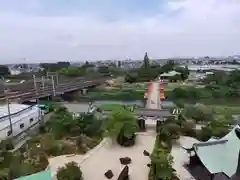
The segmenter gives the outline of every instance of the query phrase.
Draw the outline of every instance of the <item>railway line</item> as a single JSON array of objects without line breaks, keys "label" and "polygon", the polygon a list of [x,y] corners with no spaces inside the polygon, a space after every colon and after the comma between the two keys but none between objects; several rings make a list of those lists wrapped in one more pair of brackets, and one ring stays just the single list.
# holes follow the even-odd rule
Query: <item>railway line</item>
[{"label": "railway line", "polygon": [[75,79],[68,81],[64,81],[54,85],[49,83],[45,83],[44,85],[40,82],[37,83],[37,93],[33,82],[27,82],[22,84],[16,85],[13,86],[15,87],[7,87],[7,92],[4,93],[6,94],[1,94],[0,97],[0,101],[5,101],[6,97],[7,96],[9,100],[17,100],[21,102],[24,101],[33,100],[38,98],[42,98],[54,95],[64,94],[64,93],[83,89],[99,85],[105,82],[105,81],[110,78],[103,78],[95,80],[87,80],[80,78],[82,79]]}]

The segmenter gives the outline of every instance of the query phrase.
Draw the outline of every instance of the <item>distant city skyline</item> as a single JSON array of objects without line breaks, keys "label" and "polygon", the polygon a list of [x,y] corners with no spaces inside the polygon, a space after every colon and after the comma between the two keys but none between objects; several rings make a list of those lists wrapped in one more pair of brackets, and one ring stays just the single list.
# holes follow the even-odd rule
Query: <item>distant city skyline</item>
[{"label": "distant city skyline", "polygon": [[22,62],[20,63],[31,63],[65,61],[90,61],[110,59],[124,60],[128,57],[132,59],[142,59],[145,52],[148,52],[150,58],[158,59],[177,57],[230,56],[240,54],[240,0],[151,0],[147,1],[143,0],[123,0],[119,1],[113,0],[71,0],[67,1],[51,0],[7,0],[9,1],[0,0],[0,64]]},{"label": "distant city skyline", "polygon": [[[87,60],[48,60],[50,61],[44,60],[37,61],[25,60],[21,60],[22,58],[15,60],[15,62],[11,63],[11,61],[6,61],[4,62],[0,60],[0,65],[3,64],[30,64],[49,63],[55,63],[63,61],[66,61],[72,63],[84,63],[87,61],[91,63],[91,62],[95,62],[100,61],[100,62],[109,61],[141,61],[144,59],[142,55],[142,57],[138,59],[127,58],[123,59],[105,59]],[[228,56],[208,56],[190,57],[175,57],[157,58],[153,58],[149,57],[150,61],[153,60],[153,61],[160,60],[181,60],[191,60],[189,59],[196,60],[207,60],[206,57],[209,57],[210,59],[223,60],[231,60],[235,59],[236,60],[240,60],[240,55],[230,55]]]}]

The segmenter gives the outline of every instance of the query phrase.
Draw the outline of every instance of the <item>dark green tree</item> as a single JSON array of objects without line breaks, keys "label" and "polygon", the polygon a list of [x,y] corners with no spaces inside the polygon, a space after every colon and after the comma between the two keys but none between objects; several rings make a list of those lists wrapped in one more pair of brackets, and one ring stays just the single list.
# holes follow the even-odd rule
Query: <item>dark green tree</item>
[{"label": "dark green tree", "polygon": [[69,163],[64,166],[66,167],[59,168],[58,172],[57,173],[57,179],[60,180],[83,180],[82,173],[80,167],[76,164],[78,163],[72,162]]},{"label": "dark green tree", "polygon": [[132,83],[136,82],[137,78],[137,76],[133,74],[127,74],[125,77],[125,82]]},{"label": "dark green tree", "polygon": [[11,75],[10,74],[10,72],[8,67],[4,65],[0,65],[0,77],[3,76]]},{"label": "dark green tree", "polygon": [[162,66],[161,69],[162,72],[168,72],[174,70],[174,69],[176,65],[176,63],[172,60],[168,60],[167,63]]},{"label": "dark green tree", "polygon": [[152,175],[153,180],[157,179],[158,180],[168,180],[172,179],[173,175],[174,175],[172,167],[173,161],[173,157],[165,150],[161,148],[155,148],[151,156],[151,161]]},{"label": "dark green tree", "polygon": [[147,52],[146,51],[144,58],[144,68],[147,69],[150,67],[150,64]]},{"label": "dark green tree", "polygon": [[119,139],[126,138],[130,138],[134,135],[138,128],[138,125],[136,120],[133,116],[129,111],[122,108],[122,109],[117,110],[112,112],[109,116],[107,122],[106,120],[104,125],[105,135],[110,137],[115,140],[117,140],[120,136],[121,138]]},{"label": "dark green tree", "polygon": [[176,67],[175,70],[180,73],[182,74],[180,76],[182,80],[186,80],[188,77],[190,72],[189,71],[188,67],[186,66],[184,67]]},{"label": "dark green tree", "polygon": [[120,68],[121,68],[121,61],[118,61],[118,63],[117,67]]}]

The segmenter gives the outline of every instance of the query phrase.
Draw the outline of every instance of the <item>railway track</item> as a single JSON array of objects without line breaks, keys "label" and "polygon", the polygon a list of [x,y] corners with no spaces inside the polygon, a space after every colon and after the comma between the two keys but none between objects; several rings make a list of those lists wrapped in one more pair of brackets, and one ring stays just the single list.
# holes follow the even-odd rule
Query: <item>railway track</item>
[{"label": "railway track", "polygon": [[[0,101],[4,101],[7,94],[9,100],[19,100],[21,101],[28,100],[50,96],[54,95],[52,84],[47,84],[43,86],[43,84],[38,82],[37,87],[38,91],[36,94],[36,91],[34,87],[34,84],[30,83],[24,84],[18,85],[22,87],[15,88],[9,88],[7,93],[0,95]],[[86,88],[93,86],[99,85],[107,80],[106,78],[102,78],[104,79],[92,80],[76,79],[66,82],[62,82],[59,84],[55,86],[55,89],[56,95],[62,94],[68,92]],[[38,93],[38,98],[37,96]]]}]

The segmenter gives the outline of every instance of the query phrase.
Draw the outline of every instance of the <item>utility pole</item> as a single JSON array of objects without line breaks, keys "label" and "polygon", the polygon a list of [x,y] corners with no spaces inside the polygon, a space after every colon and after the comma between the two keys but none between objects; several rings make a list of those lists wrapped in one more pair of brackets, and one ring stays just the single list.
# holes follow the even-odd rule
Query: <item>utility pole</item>
[{"label": "utility pole", "polygon": [[60,74],[56,73],[56,85],[60,84],[59,83],[59,75]]},{"label": "utility pole", "polygon": [[[37,84],[36,80],[36,76],[34,74],[33,77],[35,91],[37,98],[36,97],[37,104],[39,107],[39,96]],[[40,120],[42,117],[40,108],[38,107],[39,108],[39,115],[38,120],[40,123]]]},{"label": "utility pole", "polygon": [[10,128],[10,136],[13,132],[12,122],[10,108],[10,104],[8,96],[8,89],[6,85],[4,77],[2,77],[2,79],[4,86],[4,91],[7,105],[8,113],[9,122]]},{"label": "utility pole", "polygon": [[43,91],[45,88],[45,80],[43,75],[42,77],[42,83]]},{"label": "utility pole", "polygon": [[51,76],[52,83],[53,95],[54,96],[56,96],[56,91],[55,87],[54,76]]}]

